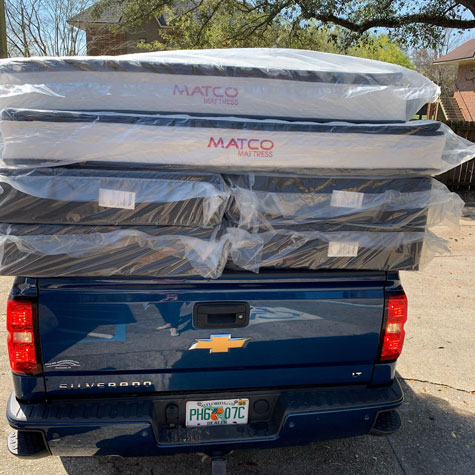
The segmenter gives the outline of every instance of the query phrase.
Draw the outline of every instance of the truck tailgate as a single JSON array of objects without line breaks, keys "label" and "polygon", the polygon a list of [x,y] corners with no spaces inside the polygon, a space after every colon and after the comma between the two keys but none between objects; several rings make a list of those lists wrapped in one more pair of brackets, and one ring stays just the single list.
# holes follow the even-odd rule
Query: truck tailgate
[{"label": "truck tailgate", "polygon": [[[364,383],[370,381],[377,354],[384,311],[384,289],[386,278],[385,272],[340,272],[286,273],[255,274],[228,274],[217,280],[194,279],[39,279],[39,323],[43,365],[47,391],[51,395],[79,394],[195,391],[243,388],[267,388],[310,384]],[[200,318],[204,315],[210,318],[203,323]]]}]

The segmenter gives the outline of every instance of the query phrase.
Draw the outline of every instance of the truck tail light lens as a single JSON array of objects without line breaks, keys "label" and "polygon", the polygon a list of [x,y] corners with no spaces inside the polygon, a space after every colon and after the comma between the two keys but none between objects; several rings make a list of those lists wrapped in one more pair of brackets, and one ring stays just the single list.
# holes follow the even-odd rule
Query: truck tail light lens
[{"label": "truck tail light lens", "polygon": [[382,361],[388,361],[397,359],[400,355],[402,351],[405,336],[404,325],[407,320],[407,316],[408,304],[406,294],[401,294],[399,295],[391,295],[387,298],[386,305],[386,324],[382,336],[382,343],[380,359]]},{"label": "truck tail light lens", "polygon": [[34,316],[34,312],[33,303],[28,301],[14,300],[9,300],[7,306],[7,315],[8,347],[9,357],[11,369],[16,373],[32,375],[38,373],[38,363],[35,345]]}]

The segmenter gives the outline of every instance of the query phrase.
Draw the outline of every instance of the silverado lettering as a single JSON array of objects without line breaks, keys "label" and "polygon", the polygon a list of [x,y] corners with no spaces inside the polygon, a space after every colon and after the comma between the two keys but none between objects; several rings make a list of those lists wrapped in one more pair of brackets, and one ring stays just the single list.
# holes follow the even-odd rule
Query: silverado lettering
[{"label": "silverado lettering", "polygon": [[78,384],[71,383],[69,384],[63,383],[59,385],[59,389],[88,389],[96,387],[97,388],[102,388],[109,387],[107,388],[122,387],[151,387],[153,382],[148,381],[140,382],[136,381],[132,382],[127,382],[123,381],[118,383],[114,382],[104,383],[106,382],[92,383],[83,383],[85,384],[77,383]]}]

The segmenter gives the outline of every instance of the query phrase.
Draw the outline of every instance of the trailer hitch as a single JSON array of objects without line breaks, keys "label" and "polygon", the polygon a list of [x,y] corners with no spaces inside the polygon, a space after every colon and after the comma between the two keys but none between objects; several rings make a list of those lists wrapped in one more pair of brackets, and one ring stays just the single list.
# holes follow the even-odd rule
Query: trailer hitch
[{"label": "trailer hitch", "polygon": [[218,454],[213,454],[211,455],[212,467],[212,472],[211,470],[212,475],[226,475],[227,463],[227,455],[229,454],[223,453],[216,453]]}]

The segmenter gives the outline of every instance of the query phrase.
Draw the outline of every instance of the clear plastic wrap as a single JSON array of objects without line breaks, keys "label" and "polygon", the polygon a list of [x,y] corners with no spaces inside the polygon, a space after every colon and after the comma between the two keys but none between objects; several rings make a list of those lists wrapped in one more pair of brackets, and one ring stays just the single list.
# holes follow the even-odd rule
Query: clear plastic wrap
[{"label": "clear plastic wrap", "polygon": [[168,277],[197,275],[208,278],[216,278],[220,276],[226,263],[228,252],[228,241],[222,237],[220,229],[210,230],[170,227],[149,227],[121,228],[93,226],[12,225],[0,223],[0,275],[18,275],[35,277],[82,276],[141,276]]},{"label": "clear plastic wrap", "polygon": [[264,268],[275,268],[317,270],[321,269],[374,270],[394,271],[399,270],[417,270],[428,263],[434,255],[448,252],[447,243],[429,231],[421,232],[326,232],[279,229],[257,233],[251,233],[243,229],[229,228],[227,232],[227,238],[231,244],[230,255],[234,266],[254,272]]},{"label": "clear plastic wrap", "polygon": [[311,270],[325,269],[354,270],[416,270],[427,263],[435,254],[447,252],[446,242],[429,232],[394,232],[346,231],[324,232],[285,228],[252,233],[240,228],[228,228],[225,233],[220,229],[210,230],[170,227],[146,227],[126,228],[89,226],[20,225],[0,224],[0,274],[39,277],[66,276],[147,276],[160,277],[201,276],[207,278],[219,278],[226,265],[230,269],[238,268],[256,272],[264,268],[302,269]]},{"label": "clear plastic wrap", "polygon": [[402,124],[370,124],[291,122],[273,119],[259,120],[230,117],[226,118],[127,113],[98,112],[45,111],[8,108],[1,113],[0,130],[3,140],[2,156],[6,166],[42,166],[84,162],[112,162],[124,165],[137,164],[196,167],[201,167],[211,170],[279,171],[333,175],[358,173],[371,175],[416,174],[438,174],[475,156],[475,145],[457,136],[444,124],[433,121],[413,121]]},{"label": "clear plastic wrap", "polygon": [[234,225],[249,229],[263,227],[267,228],[304,226],[308,229],[322,230],[330,225],[336,230],[351,227],[362,230],[372,228],[389,231],[396,230],[421,230],[444,223],[458,224],[464,204],[458,195],[449,191],[446,186],[434,179],[427,177],[372,179],[345,177],[322,178],[316,177],[268,176],[248,174],[246,175],[228,175],[224,177],[231,188],[233,198],[227,212],[227,219]]},{"label": "clear plastic wrap", "polygon": [[277,49],[239,49],[172,51],[110,57],[17,58],[0,61],[0,108],[13,107],[28,107],[41,109],[94,110],[138,110],[152,112],[200,113],[268,117],[305,118],[321,120],[378,121],[407,121],[426,103],[435,101],[440,91],[439,87],[418,73],[400,66],[361,58],[310,51]]},{"label": "clear plastic wrap", "polygon": [[178,226],[207,228],[218,226],[221,222],[231,194],[220,175],[204,174],[168,173],[150,170],[78,169],[44,168],[33,170],[0,170],[0,223],[47,224],[126,225]]}]

